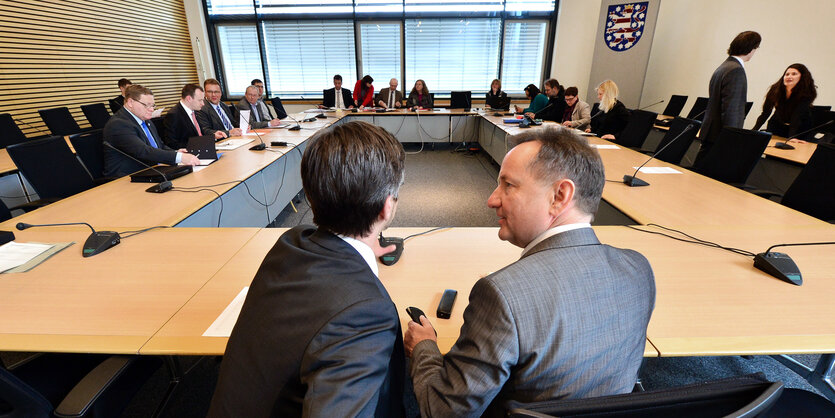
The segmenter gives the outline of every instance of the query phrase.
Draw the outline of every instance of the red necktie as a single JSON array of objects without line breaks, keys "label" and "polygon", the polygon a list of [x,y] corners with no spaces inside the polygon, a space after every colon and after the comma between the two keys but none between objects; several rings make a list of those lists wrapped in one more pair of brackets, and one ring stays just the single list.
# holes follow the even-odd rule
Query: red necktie
[{"label": "red necktie", "polygon": [[191,118],[196,130],[198,134],[198,136],[202,136],[202,133],[196,118],[196,114],[193,110],[193,112],[191,112]]}]

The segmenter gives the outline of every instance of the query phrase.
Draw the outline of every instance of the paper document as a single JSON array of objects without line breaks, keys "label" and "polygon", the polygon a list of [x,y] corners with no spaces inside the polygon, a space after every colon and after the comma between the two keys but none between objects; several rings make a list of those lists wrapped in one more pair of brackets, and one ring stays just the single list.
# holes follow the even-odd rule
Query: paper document
[{"label": "paper document", "polygon": [[212,159],[199,159],[199,165],[197,166],[207,166],[213,163],[218,160]]},{"label": "paper document", "polygon": [[228,338],[236,322],[247,294],[249,287],[247,286],[242,289],[239,293],[202,335],[205,337],[223,337]]},{"label": "paper document", "polygon": [[216,150],[222,151],[223,150],[233,150],[254,141],[254,139],[229,139],[224,141],[216,143]]},{"label": "paper document", "polygon": [[41,254],[51,249],[54,245],[48,244],[18,243],[13,241],[0,246],[0,272],[6,271],[24,264]]},{"label": "paper document", "polygon": [[156,118],[161,116],[163,111],[165,110],[165,107],[161,107],[163,108],[159,108],[153,111],[152,116],[152,118]]},{"label": "paper document", "polygon": [[[641,173],[652,174],[681,174],[681,172],[670,167],[643,167],[639,170]],[[638,167],[633,167],[634,169],[638,169]]]},{"label": "paper document", "polygon": [[615,145],[607,144],[593,144],[592,146],[598,149],[619,149],[619,147]]},{"label": "paper document", "polygon": [[239,114],[240,116],[239,122],[239,126],[241,129],[243,135],[246,135],[249,129],[249,123],[251,110],[240,110]]}]

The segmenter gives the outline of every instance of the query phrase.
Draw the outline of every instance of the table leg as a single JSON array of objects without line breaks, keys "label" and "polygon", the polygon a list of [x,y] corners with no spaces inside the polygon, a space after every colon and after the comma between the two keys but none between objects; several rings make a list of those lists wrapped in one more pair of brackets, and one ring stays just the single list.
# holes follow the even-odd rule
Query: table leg
[{"label": "table leg", "polygon": [[832,379],[833,370],[835,367],[835,354],[822,354],[817,364],[813,369],[799,362],[793,358],[787,355],[776,355],[772,357],[802,377],[823,394],[830,401],[835,402],[835,384]]}]

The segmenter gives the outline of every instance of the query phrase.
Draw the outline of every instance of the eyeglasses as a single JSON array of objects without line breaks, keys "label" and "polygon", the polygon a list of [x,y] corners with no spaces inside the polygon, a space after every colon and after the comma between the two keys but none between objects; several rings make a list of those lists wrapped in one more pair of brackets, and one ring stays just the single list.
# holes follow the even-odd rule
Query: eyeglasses
[{"label": "eyeglasses", "polygon": [[134,100],[137,102],[141,104],[145,107],[150,110],[153,110],[155,106],[155,104],[154,103],[150,104],[147,104],[142,102],[138,100]]}]

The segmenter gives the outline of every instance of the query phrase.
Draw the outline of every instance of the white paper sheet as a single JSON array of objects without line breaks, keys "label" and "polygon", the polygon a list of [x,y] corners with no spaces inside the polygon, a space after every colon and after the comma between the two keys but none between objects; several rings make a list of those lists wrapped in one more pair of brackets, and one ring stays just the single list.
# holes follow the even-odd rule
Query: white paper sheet
[{"label": "white paper sheet", "polygon": [[0,272],[14,268],[24,264],[53,247],[53,245],[47,244],[21,243],[13,241],[0,246]]},{"label": "white paper sheet", "polygon": [[239,124],[240,129],[241,128],[243,136],[244,135],[246,135],[249,129],[249,123],[251,110],[241,110],[239,113],[240,117]]},{"label": "white paper sheet", "polygon": [[156,109],[152,113],[152,118],[155,118],[160,117],[165,109],[165,107],[164,107]]},{"label": "white paper sheet", "polygon": [[204,337],[229,337],[239,315],[246,297],[249,287],[247,286],[242,289],[239,293],[223,311],[203,334]]},{"label": "white paper sheet", "polygon": [[[643,167],[639,170],[641,173],[652,174],[681,174],[681,172],[670,167]],[[638,167],[633,167],[634,169],[638,169]]]},{"label": "white paper sheet", "polygon": [[620,149],[618,146],[610,144],[595,144],[591,145],[598,149]]},{"label": "white paper sheet", "polygon": [[220,151],[229,150],[233,150],[254,141],[254,139],[230,139],[222,141],[216,144],[216,150]]}]

